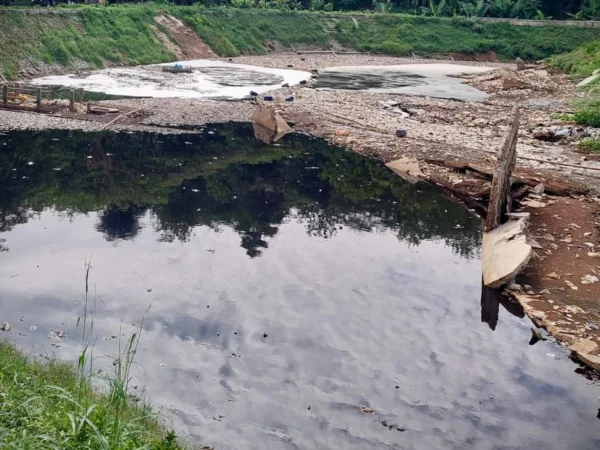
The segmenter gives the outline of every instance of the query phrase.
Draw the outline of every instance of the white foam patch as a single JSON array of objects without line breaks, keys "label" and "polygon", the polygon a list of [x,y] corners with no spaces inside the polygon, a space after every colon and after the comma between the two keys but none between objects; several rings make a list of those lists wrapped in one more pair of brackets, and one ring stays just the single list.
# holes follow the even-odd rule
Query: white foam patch
[{"label": "white foam patch", "polygon": [[[291,86],[311,77],[310,73],[302,71],[269,68],[210,60],[194,60],[156,65],[107,69],[92,72],[86,75],[77,75],[49,76],[32,80],[32,84],[82,88],[90,92],[95,92],[118,96],[166,98],[164,97],[193,98],[212,97],[236,99],[248,96],[250,91],[261,93],[281,87],[284,82]],[[162,71],[162,66],[170,66],[176,64],[195,69],[191,73],[172,74]]]}]

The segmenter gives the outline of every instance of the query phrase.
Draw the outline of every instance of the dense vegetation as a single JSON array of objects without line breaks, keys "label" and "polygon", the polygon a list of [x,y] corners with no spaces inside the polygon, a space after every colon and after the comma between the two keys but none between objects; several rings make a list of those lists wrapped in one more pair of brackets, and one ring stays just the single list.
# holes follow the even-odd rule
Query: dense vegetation
[{"label": "dense vegetation", "polygon": [[[483,17],[538,19],[591,19],[600,17],[600,1],[596,0],[327,0],[326,8],[336,10],[363,10],[374,9],[386,12],[405,12],[417,15]],[[311,7],[318,8],[325,0],[312,0]],[[304,0],[303,6],[307,6],[308,0]]]}]

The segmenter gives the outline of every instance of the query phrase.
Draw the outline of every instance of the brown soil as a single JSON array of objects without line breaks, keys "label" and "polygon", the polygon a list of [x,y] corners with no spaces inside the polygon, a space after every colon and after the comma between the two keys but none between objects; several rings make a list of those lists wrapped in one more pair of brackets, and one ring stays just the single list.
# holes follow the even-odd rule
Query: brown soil
[{"label": "brown soil", "polygon": [[[600,259],[597,255],[600,250],[600,235],[599,226],[600,200],[592,198],[574,198],[543,197],[540,201],[547,206],[540,208],[525,208],[531,215],[531,223],[529,233],[541,247],[535,250],[536,254],[524,271],[517,279],[518,284],[524,287],[525,293],[516,294],[517,299],[523,304],[527,313],[537,325],[545,328],[560,341],[569,346],[573,346],[582,341],[595,343],[599,346],[589,354],[600,355],[600,282],[593,279],[600,279]],[[589,364],[598,369],[594,361],[585,361]]]},{"label": "brown soil", "polygon": [[[169,15],[156,16],[155,21],[167,31],[168,36],[161,32],[157,36],[170,50],[173,46],[178,47],[179,51],[172,50],[178,58],[185,59],[198,59],[215,58],[216,54],[201,40],[195,32],[186,26],[179,20]],[[161,35],[167,38],[168,44]],[[176,42],[172,42],[168,39],[170,38]]]}]

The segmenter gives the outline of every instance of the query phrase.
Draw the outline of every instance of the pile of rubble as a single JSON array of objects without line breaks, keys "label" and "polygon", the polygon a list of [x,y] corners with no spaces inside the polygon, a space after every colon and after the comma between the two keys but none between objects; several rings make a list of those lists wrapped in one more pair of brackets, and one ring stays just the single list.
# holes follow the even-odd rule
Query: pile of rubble
[{"label": "pile of rubble", "polygon": [[540,68],[532,68],[519,71],[515,71],[508,69],[500,69],[480,75],[471,75],[465,77],[469,85],[492,95],[501,95],[504,97],[512,97],[525,98],[539,95],[541,93],[551,93],[559,90],[566,85],[567,79],[562,77],[552,76],[546,69]]}]

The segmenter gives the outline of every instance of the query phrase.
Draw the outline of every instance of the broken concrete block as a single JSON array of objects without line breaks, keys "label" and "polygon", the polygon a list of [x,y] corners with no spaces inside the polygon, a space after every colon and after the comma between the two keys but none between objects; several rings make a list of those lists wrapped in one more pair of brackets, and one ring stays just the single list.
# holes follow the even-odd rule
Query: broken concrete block
[{"label": "broken concrete block", "polygon": [[533,251],[531,245],[528,244],[525,232],[527,225],[527,221],[523,218],[517,221],[510,221],[498,227],[491,231],[484,233],[482,247],[482,258],[483,280],[485,285],[492,288],[498,288],[512,279],[525,267],[532,255]]},{"label": "broken concrete block", "polygon": [[420,179],[426,178],[425,174],[421,170],[418,161],[414,158],[404,157],[397,160],[395,160],[386,164],[388,168],[407,181],[411,183],[416,183]]}]

